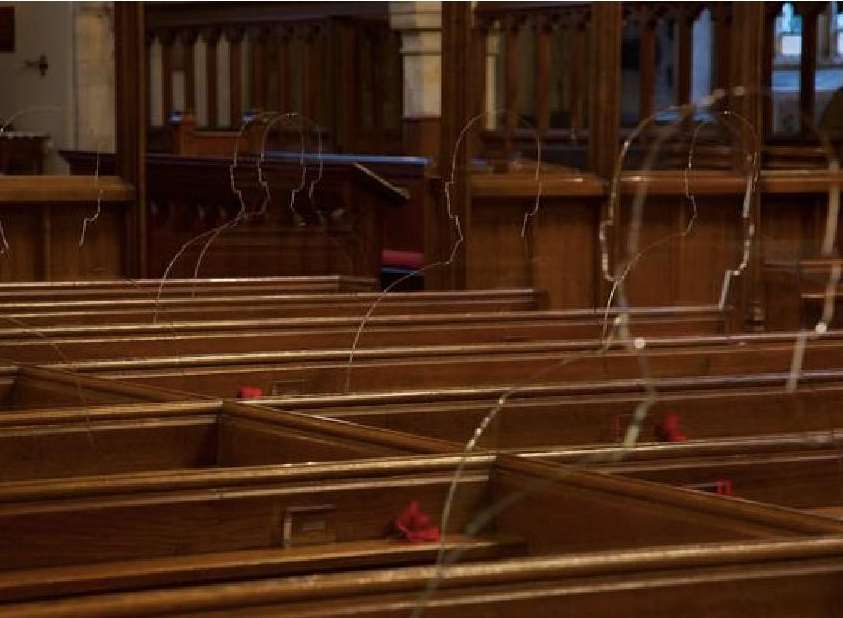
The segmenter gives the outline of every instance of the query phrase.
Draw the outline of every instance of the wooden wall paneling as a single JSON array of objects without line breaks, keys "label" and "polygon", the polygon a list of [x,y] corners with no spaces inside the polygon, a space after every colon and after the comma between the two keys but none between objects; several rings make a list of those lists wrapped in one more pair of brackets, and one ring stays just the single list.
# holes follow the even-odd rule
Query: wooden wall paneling
[{"label": "wooden wall paneling", "polygon": [[[442,9],[442,105],[439,171],[441,177],[450,179],[452,161],[455,169],[454,184],[450,186],[450,203],[452,213],[459,217],[465,242],[453,261],[442,273],[442,284],[448,289],[466,288],[467,274],[467,246],[471,241],[471,201],[469,180],[470,140],[463,140],[460,149],[455,152],[458,136],[471,117],[475,90],[474,81],[479,71],[477,67],[472,67],[472,6],[467,3],[444,3]],[[437,217],[433,224],[440,228],[437,238],[441,241],[438,247],[426,246],[425,253],[429,261],[432,256],[448,257],[452,243],[453,223],[446,217]]]},{"label": "wooden wall paneling", "polygon": [[242,98],[243,94],[242,65],[242,43],[244,35],[244,29],[237,27],[230,27],[225,31],[229,46],[230,109],[229,122],[230,127],[236,130],[241,126],[243,114]]},{"label": "wooden wall paneling", "polygon": [[[726,195],[704,196],[698,200],[698,218],[691,234],[679,240],[679,259],[668,263],[677,269],[678,285],[676,298],[666,304],[718,304],[725,270],[737,267],[741,260],[743,249],[743,233],[740,223],[740,213],[743,195]],[[680,196],[676,201],[675,208],[679,213],[678,232],[686,230],[690,213],[686,200]],[[740,289],[749,273],[742,277],[734,279],[730,286],[729,304],[741,306]]]},{"label": "wooden wall paneling", "polygon": [[43,250],[41,246],[40,237],[43,232],[43,215],[36,209],[10,206],[5,209],[2,219],[3,232],[9,245],[9,249],[0,254],[0,277],[4,281],[31,281],[41,279],[47,267]]},{"label": "wooden wall paneling", "polygon": [[125,225],[122,233],[113,239],[124,247],[123,275],[131,277],[145,277],[147,272],[146,187],[146,132],[144,128],[148,126],[149,97],[146,88],[147,63],[145,25],[145,9],[143,3],[120,3],[114,6],[115,54],[115,170],[118,176],[135,190],[131,206],[123,216]]},{"label": "wooden wall paneling", "polygon": [[532,208],[533,203],[528,197],[516,200],[512,199],[505,201],[485,201],[481,208],[477,200],[473,199],[471,241],[466,247],[467,279],[467,288],[474,289],[529,286],[532,278],[530,259],[528,253],[527,239],[521,237],[521,230],[524,214]]},{"label": "wooden wall paneling", "polygon": [[217,84],[218,64],[217,59],[219,38],[221,34],[219,28],[209,28],[202,29],[201,37],[204,42],[206,51],[205,56],[205,75],[207,110],[207,128],[214,128],[218,126],[218,89]]},{"label": "wooden wall paneling", "polygon": [[289,29],[285,27],[279,27],[275,32],[278,85],[278,94],[277,109],[282,113],[288,113],[292,111],[292,92],[293,82],[291,76],[291,35]]},{"label": "wooden wall paneling", "polygon": [[592,59],[593,69],[590,77],[589,116],[590,129],[588,160],[589,170],[604,178],[609,178],[613,172],[619,139],[621,72],[622,7],[620,2],[610,1],[593,4],[591,11],[591,19],[593,36],[590,37],[589,55]]},{"label": "wooden wall paneling", "polygon": [[646,251],[637,257],[627,253],[627,242],[630,231],[633,195],[624,195],[620,203],[619,224],[613,232],[617,241],[615,255],[609,266],[614,271],[630,267],[624,288],[630,306],[674,305],[678,299],[682,265],[679,259],[682,244],[678,236],[682,229],[681,209],[683,198],[678,195],[648,196],[643,206],[642,222],[638,251]]},{"label": "wooden wall paneling", "polygon": [[266,32],[261,28],[253,28],[249,30],[249,34],[251,57],[251,111],[263,111],[267,109],[266,93],[267,89],[266,81],[267,73],[266,53],[267,49],[267,41]]},{"label": "wooden wall paneling", "polygon": [[46,204],[41,210],[42,255],[41,256],[42,269],[41,278],[46,281],[50,281],[52,273],[52,245],[53,247],[51,207]]},{"label": "wooden wall paneling", "polygon": [[[384,79],[384,68],[382,64],[381,56],[384,52],[384,30],[375,26],[366,30],[370,42],[372,54],[372,60],[369,66],[372,92],[371,103],[372,128],[382,135],[384,127],[384,98],[386,94]],[[382,144],[378,149],[382,152]]]},{"label": "wooden wall paneling", "polygon": [[587,98],[589,87],[585,76],[589,74],[588,67],[589,60],[588,56],[587,27],[587,19],[577,19],[566,33],[573,38],[571,49],[571,65],[569,75],[569,90],[572,94],[571,117],[571,129],[580,129],[585,127],[586,117]]},{"label": "wooden wall paneling", "polygon": [[520,72],[519,37],[522,24],[520,20],[508,15],[504,23],[505,49],[505,77],[504,106],[506,111],[505,122],[506,150],[507,159],[511,154],[513,147],[513,133],[518,127],[518,121],[519,103],[518,99],[519,87],[518,77]]},{"label": "wooden wall paneling", "polygon": [[314,118],[314,113],[316,109],[316,101],[318,84],[316,78],[319,60],[316,54],[316,31],[314,25],[305,25],[297,30],[299,48],[301,52],[301,65],[298,88],[301,95],[301,106],[300,111],[309,118]]},{"label": "wooden wall paneling", "polygon": [[161,93],[163,122],[165,125],[173,111],[173,61],[175,37],[174,33],[168,30],[163,30],[157,34],[161,47],[162,68],[161,73]]},{"label": "wooden wall paneling", "polygon": [[[735,25],[731,32],[740,32],[742,36],[731,42],[732,84],[742,86],[745,90],[745,95],[732,97],[730,101],[731,108],[742,115],[749,123],[762,141],[764,133],[764,96],[762,90],[766,78],[763,73],[765,24],[767,20],[764,3],[736,3],[733,8]],[[754,329],[761,329],[764,321],[763,300],[762,267],[760,240],[755,239],[746,276],[742,277],[743,289],[741,296],[734,296],[740,301],[734,303],[744,322],[740,327],[748,326]],[[764,206],[764,197],[757,192],[754,198],[751,224],[759,231],[762,226],[762,210]],[[735,149],[736,169],[747,172],[747,163],[736,156],[742,152]],[[741,135],[746,145],[751,147],[753,140],[748,130],[742,130]]]},{"label": "wooden wall paneling", "polygon": [[593,307],[599,273],[594,269],[597,265],[593,258],[596,252],[598,219],[600,211],[600,203],[597,198],[568,198],[549,198],[544,200],[534,230],[533,236],[535,245],[532,266],[533,271],[532,284],[548,292],[548,305],[555,308]]},{"label": "wooden wall paneling", "polygon": [[334,50],[329,64],[332,69],[333,95],[331,99],[333,124],[335,128],[334,143],[338,153],[354,152],[355,120],[358,116],[359,94],[357,88],[358,63],[357,44],[358,30],[349,19],[333,19],[331,26],[333,33],[329,40]]},{"label": "wooden wall paneling", "polygon": [[[610,1],[593,4],[591,10],[591,35],[589,39],[589,55],[593,64],[589,84],[588,115],[589,131],[588,154],[588,169],[604,180],[612,177],[619,145],[621,74],[621,45],[623,26],[623,8],[620,2]],[[593,306],[601,306],[610,291],[607,283],[600,275],[593,300]],[[593,257],[598,273],[602,257],[598,243]],[[607,201],[601,207],[601,218],[606,218]]]},{"label": "wooden wall paneling", "polygon": [[182,30],[179,37],[182,47],[182,57],[184,77],[184,109],[179,111],[196,115],[196,93],[195,60],[195,51],[194,46],[198,38],[198,31],[191,29]]},{"label": "wooden wall paneling", "polygon": [[534,26],[536,35],[535,84],[534,102],[535,126],[540,136],[544,136],[550,125],[550,91],[549,87],[551,80],[551,39],[552,33],[551,26],[539,15]]},{"label": "wooden wall paneling", "polygon": [[46,280],[88,280],[119,279],[124,276],[122,265],[129,261],[130,256],[125,255],[126,247],[121,241],[125,234],[125,219],[130,209],[125,204],[104,203],[95,222],[87,227],[84,246],[78,247],[84,217],[92,217],[96,209],[96,204],[60,205],[47,209],[51,230],[48,238],[51,246],[50,255],[46,257],[49,267]]}]

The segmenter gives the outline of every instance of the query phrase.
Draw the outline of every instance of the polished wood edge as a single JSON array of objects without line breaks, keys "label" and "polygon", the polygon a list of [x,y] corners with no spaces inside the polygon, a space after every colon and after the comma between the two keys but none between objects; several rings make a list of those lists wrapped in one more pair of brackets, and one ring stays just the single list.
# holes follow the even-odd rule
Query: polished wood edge
[{"label": "polished wood edge", "polygon": [[[135,472],[65,478],[10,481],[0,483],[0,504],[6,503],[11,508],[26,508],[24,502],[109,496],[134,495],[144,492],[180,491],[257,486],[264,487],[269,483],[330,482],[341,483],[345,481],[356,487],[360,479],[388,479],[403,475],[416,475],[447,483],[462,460],[463,456],[452,454],[406,455],[328,462],[280,464],[225,468]],[[488,478],[495,457],[484,452],[465,457],[461,482],[474,483],[480,478]]]},{"label": "polished wood edge", "polygon": [[[602,593],[616,585],[626,587],[633,573],[638,581],[652,577],[662,582],[674,574],[687,582],[689,569],[710,567],[718,570],[714,573],[699,572],[692,581],[722,581],[723,569],[727,569],[738,578],[762,577],[774,567],[779,574],[803,575],[805,561],[834,559],[835,565],[825,563],[825,570],[838,571],[843,550],[843,536],[666,546],[626,550],[512,558],[452,565],[443,571],[434,565],[369,570],[363,575],[358,572],[330,573],[145,591],[120,595],[120,604],[108,595],[90,595],[44,603],[11,604],[0,608],[0,616],[40,618],[50,616],[81,616],[104,615],[119,617],[172,613],[242,608],[261,605],[344,599],[346,605],[352,604],[355,598],[371,598],[373,594],[400,593],[417,595],[433,577],[439,582],[437,600],[445,604],[451,589],[464,601],[469,593],[483,597],[485,586],[518,586],[521,593],[541,598],[548,593],[548,582],[560,584],[593,576],[602,578],[597,584],[579,584],[583,592]],[[543,582],[542,586],[531,590],[530,583]],[[614,585],[606,576],[620,578]]]},{"label": "polished wood edge", "polygon": [[50,203],[59,206],[64,202],[96,202],[99,198],[106,202],[132,202],[135,198],[135,188],[124,180],[116,176],[101,176],[97,178],[93,176],[0,176],[0,202],[13,204],[32,203]]},{"label": "polished wood edge", "polygon": [[[533,174],[474,174],[471,178],[472,196],[490,199],[533,198],[540,192],[541,196],[547,198],[580,197],[605,197],[610,193],[611,185],[591,173],[573,174],[545,173],[537,177]],[[622,194],[630,194],[646,189],[650,195],[683,195],[687,192],[697,195],[738,195],[744,193],[747,187],[747,176],[711,171],[695,171],[687,175],[682,171],[663,171],[641,172],[630,171],[622,174],[619,181],[619,189]],[[835,184],[843,187],[843,173],[833,174],[825,170],[766,170],[761,173],[757,189],[763,193],[782,194],[800,194],[825,193]]]}]

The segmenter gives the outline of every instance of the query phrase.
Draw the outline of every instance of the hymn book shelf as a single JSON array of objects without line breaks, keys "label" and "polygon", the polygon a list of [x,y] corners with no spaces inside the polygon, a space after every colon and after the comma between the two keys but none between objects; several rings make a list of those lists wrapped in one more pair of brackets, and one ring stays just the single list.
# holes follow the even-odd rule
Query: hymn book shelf
[{"label": "hymn book shelf", "polygon": [[[258,386],[267,394],[342,393],[348,380],[354,392],[373,392],[394,389],[426,388],[464,385],[487,386],[496,384],[547,383],[597,378],[636,378],[640,376],[637,353],[622,349],[599,353],[601,341],[585,342],[540,342],[392,348],[368,348],[357,350],[352,371],[348,369],[349,349],[329,350],[192,355],[186,367],[186,358],[178,356],[116,361],[82,361],[56,365],[71,370],[138,383],[188,390],[212,396],[231,396],[243,384]],[[651,339],[647,356],[652,378],[726,375],[747,372],[785,372],[789,370],[793,354],[793,336],[747,336],[732,340],[713,337]],[[834,336],[808,345],[803,370],[839,368],[841,343]],[[571,354],[582,357],[573,362],[561,362]]]},{"label": "hymn book shelf", "polygon": [[[515,342],[539,339],[592,341],[603,333],[605,318],[599,315],[587,320],[580,312],[527,312],[371,316],[358,339],[361,317],[333,318],[267,318],[263,320],[240,321],[170,322],[113,325],[61,326],[40,326],[36,336],[31,328],[0,327],[0,358],[9,358],[19,362],[59,362],[61,353],[68,360],[105,359],[123,357],[138,358],[219,352],[246,352],[318,349],[350,349],[357,338],[359,348],[438,344]],[[701,310],[650,314],[642,310],[632,319],[632,329],[637,335],[656,336],[679,332],[703,335],[721,333],[723,326],[722,312]]]},{"label": "hymn book shelf", "polygon": [[[843,426],[843,418],[838,411],[843,390],[843,372],[829,372],[816,382],[809,374],[796,393],[787,397],[782,390],[786,374],[725,376],[702,383],[696,376],[678,380],[655,380],[660,396],[642,426],[641,441],[656,440],[655,426],[671,411],[680,415],[682,430],[692,439],[708,439],[802,431],[819,432],[830,427]],[[519,392],[502,408],[479,443],[479,448],[516,449],[534,449],[593,444],[613,445],[623,440],[634,409],[644,398],[641,381],[625,382],[608,380],[604,382],[570,383]],[[494,409],[498,393],[453,393],[444,390],[428,393],[423,399],[418,392],[396,393],[379,402],[377,396],[335,396],[255,399],[254,403],[279,409],[331,418],[464,444],[484,417]]]}]

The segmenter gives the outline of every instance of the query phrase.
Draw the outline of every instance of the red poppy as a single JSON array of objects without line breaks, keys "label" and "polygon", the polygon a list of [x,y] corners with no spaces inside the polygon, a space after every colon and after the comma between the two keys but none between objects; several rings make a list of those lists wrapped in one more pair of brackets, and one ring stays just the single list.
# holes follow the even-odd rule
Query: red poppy
[{"label": "red poppy", "polygon": [[432,525],[431,519],[428,515],[421,511],[418,501],[413,500],[409,504],[395,520],[394,524],[396,529],[408,540],[412,542],[435,542],[440,540],[440,529]]},{"label": "red poppy", "polygon": [[241,399],[249,399],[261,397],[263,396],[263,391],[260,387],[248,386],[241,386],[238,391],[237,397]]},{"label": "red poppy", "polygon": [[687,440],[687,436],[683,432],[680,427],[680,415],[674,412],[668,412],[664,417],[661,423],[655,427],[655,431],[656,439],[663,442],[683,442]]}]

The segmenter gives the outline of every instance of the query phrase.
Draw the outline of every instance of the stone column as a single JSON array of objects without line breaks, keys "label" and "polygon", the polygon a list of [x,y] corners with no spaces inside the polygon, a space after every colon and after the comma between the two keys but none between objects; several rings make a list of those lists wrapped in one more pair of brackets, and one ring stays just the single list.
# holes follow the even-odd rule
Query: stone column
[{"label": "stone column", "polygon": [[401,52],[403,60],[403,134],[404,150],[408,154],[436,157],[439,149],[441,105],[441,2],[390,2],[390,24],[393,29],[401,32],[402,38]]},{"label": "stone column", "polygon": [[85,150],[113,152],[115,131],[115,86],[113,2],[76,2],[75,6],[74,25],[75,51],[76,147]]}]

